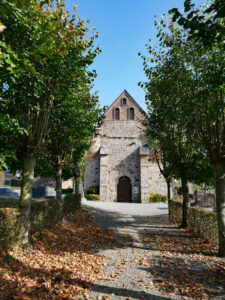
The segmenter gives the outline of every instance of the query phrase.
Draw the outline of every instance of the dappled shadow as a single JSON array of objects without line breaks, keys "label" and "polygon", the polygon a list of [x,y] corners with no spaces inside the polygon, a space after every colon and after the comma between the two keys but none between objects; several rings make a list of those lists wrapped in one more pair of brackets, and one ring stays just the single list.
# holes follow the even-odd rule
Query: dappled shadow
[{"label": "dappled shadow", "polygon": [[105,285],[98,284],[94,284],[91,289],[93,291],[98,292],[102,294],[114,295],[116,296],[127,297],[127,299],[144,299],[159,300],[168,299],[167,297],[159,296],[148,293],[144,291],[139,291],[123,288],[113,287]]},{"label": "dappled shadow", "polygon": [[152,275],[152,278],[154,286],[168,293],[184,295],[195,299],[199,299],[211,297],[222,295],[224,296],[225,284],[224,280],[225,276],[225,265],[220,262],[222,261],[210,261],[201,256],[188,258],[187,256],[172,256],[167,253],[156,256],[154,260],[150,259],[151,260],[146,259],[146,263],[150,266],[147,268],[140,267],[140,269],[145,271]]},{"label": "dappled shadow", "polygon": [[90,224],[90,218],[87,212],[83,212],[82,214],[77,213],[77,214],[65,217],[63,224],[57,224],[48,229],[44,229],[41,233],[37,233],[35,237],[32,242],[32,247],[36,250],[46,251],[46,253],[53,254],[60,254],[63,252],[74,253],[83,252],[88,254],[93,253],[94,250],[97,249],[101,250],[112,241],[111,236],[111,232],[106,229],[101,229],[98,227]]},{"label": "dappled shadow", "polygon": [[[0,299],[51,299],[55,298],[60,299],[65,297],[62,296],[69,294],[74,297],[83,293],[94,284],[88,278],[88,273],[85,280],[75,275],[75,273],[64,268],[54,268],[52,269],[33,267],[26,265],[21,261],[11,257],[8,262],[1,261],[0,266],[2,270],[0,278]],[[73,299],[72,297],[66,299]]]},{"label": "dappled shadow", "polygon": [[80,299],[79,295],[83,294],[92,285],[94,281],[100,278],[102,273],[104,256],[93,256],[92,251],[95,247],[102,248],[111,241],[108,231],[96,227],[88,224],[89,216],[85,211],[81,213],[70,215],[65,224],[58,224],[49,229],[44,230],[34,237],[38,240],[32,242],[34,246],[22,251],[14,250],[13,255],[9,254],[0,256],[0,299]]},{"label": "dappled shadow", "polygon": [[[149,250],[149,252],[145,252],[145,257],[140,263],[139,270],[145,270],[152,279],[155,287],[160,291],[172,296],[177,295],[186,296],[199,299],[223,295],[224,297],[225,284],[224,280],[225,276],[225,264],[224,260],[219,260],[216,256],[218,250],[217,246],[211,244],[209,240],[203,239],[199,237],[189,230],[180,229],[178,225],[172,223],[167,215],[151,216],[128,216],[105,212],[95,208],[90,210],[94,215],[93,222],[104,228],[114,229],[114,234],[118,242],[121,238],[121,229],[127,228],[136,230],[138,234],[139,243],[132,243],[127,247]],[[108,246],[112,248],[114,244]],[[120,245],[124,245],[123,241]],[[104,217],[104,222],[101,221]]]}]

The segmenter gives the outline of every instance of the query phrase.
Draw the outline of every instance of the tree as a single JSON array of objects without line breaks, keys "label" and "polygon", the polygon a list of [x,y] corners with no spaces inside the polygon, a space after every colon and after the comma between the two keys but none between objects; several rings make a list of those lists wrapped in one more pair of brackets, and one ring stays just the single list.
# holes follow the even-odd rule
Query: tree
[{"label": "tree", "polygon": [[[225,34],[225,2],[222,0],[216,0],[212,1],[210,6],[202,12],[198,9],[198,17],[196,14],[196,9],[191,5],[191,1],[185,0],[186,11],[192,11],[186,16],[183,15],[176,9],[171,10],[174,20],[178,20],[179,24],[188,30],[188,40],[194,42],[194,54],[190,63],[193,69],[193,95],[190,99],[190,104],[194,109],[191,113],[196,133],[201,142],[207,151],[207,155],[214,169],[214,179],[216,183],[217,214],[219,235],[219,256],[225,256],[225,115],[224,106],[225,96],[224,92],[225,86],[224,72],[225,68],[224,42]],[[209,15],[205,15],[207,12]]]},{"label": "tree", "polygon": [[224,28],[225,16],[225,4],[224,0],[212,0],[210,5],[206,6],[202,9],[197,8],[192,2],[191,0],[185,0],[184,5],[184,9],[185,15],[176,8],[170,9],[169,13],[173,15],[173,22],[177,21],[177,23],[185,29],[189,31],[188,39],[193,40],[201,41],[206,48],[211,47],[215,43],[220,43],[221,47],[224,47],[225,27]]},{"label": "tree", "polygon": [[[69,88],[76,81],[86,76],[86,67],[92,63],[99,50],[93,47],[94,35],[89,39],[84,38],[87,32],[84,21],[76,18],[75,14],[70,18],[69,14],[64,8],[64,1],[40,1],[30,1],[31,5],[22,6],[23,2],[7,1],[1,1],[0,19],[5,28],[0,34],[0,43],[1,55],[0,68],[1,76],[0,81],[1,115],[0,132],[16,150],[19,159],[22,165],[22,183],[20,201],[20,206],[26,216],[25,220],[29,220],[30,205],[35,161],[43,145],[47,131],[49,119],[55,99],[55,92],[64,85],[64,91]],[[27,243],[27,238],[30,222],[26,222],[24,238],[24,243]]]},{"label": "tree", "polygon": [[189,102],[192,107],[190,114],[196,134],[199,140],[204,146],[208,157],[214,170],[214,177],[216,188],[217,217],[218,221],[219,237],[219,256],[225,256],[225,112],[224,108],[225,100],[225,81],[224,77],[225,63],[225,55],[223,50],[215,47],[211,50],[209,50],[200,57],[194,55],[192,67],[193,67],[194,89],[193,95]]},{"label": "tree", "polygon": [[[56,196],[58,200],[62,201],[62,178],[65,177],[70,178],[74,177],[77,182],[80,176],[77,176],[77,172],[81,170],[80,162],[86,151],[90,145],[92,137],[96,135],[97,124],[102,120],[103,116],[102,111],[98,105],[98,96],[90,94],[90,87],[81,83],[78,89],[77,86],[77,92],[71,92],[63,106],[60,103],[60,107],[56,106],[52,111],[49,123],[49,129],[43,154],[39,161],[40,162],[36,169],[39,175],[48,176],[56,179]],[[63,176],[64,167],[67,173]]]},{"label": "tree", "polygon": [[[189,31],[183,30],[184,36],[180,35],[178,49],[182,49],[180,59],[183,63],[183,77],[182,81],[177,82],[176,77],[179,73],[179,65],[172,63],[168,79],[174,77],[174,82],[171,81],[171,90],[174,93],[168,98],[168,94],[164,93],[166,103],[171,103],[171,99],[176,99],[174,106],[170,106],[171,111],[168,110],[168,114],[174,114],[174,118],[180,121],[180,115],[183,119],[186,136],[188,140],[192,140],[198,155],[202,154],[203,160],[209,161],[214,171],[214,180],[216,188],[217,213],[219,237],[219,256],[225,256],[225,131],[224,90],[225,84],[224,79],[225,61],[225,57],[223,49],[219,40],[213,42],[213,46],[204,49],[202,39],[196,40],[191,37]],[[168,33],[160,31],[159,36],[162,42],[161,45],[166,54],[165,61],[160,61],[156,68],[156,72],[153,77],[157,75],[157,67],[162,69],[165,62],[165,66],[172,62],[171,57],[167,54],[173,49],[170,43],[171,39]],[[165,78],[165,82],[158,91],[163,95],[163,91],[170,91],[167,84],[167,77],[157,77],[162,83]],[[170,23],[170,29],[182,32],[181,28]],[[148,76],[152,77],[151,72],[147,72]],[[181,90],[178,89],[179,86],[183,86]],[[198,145],[196,148],[196,141],[198,141]],[[204,166],[207,167],[208,163]]]},{"label": "tree", "polygon": [[208,174],[211,179],[210,172],[206,172],[207,176],[203,176],[203,172],[209,165],[207,158],[205,156],[201,146],[196,140],[192,128],[191,120],[188,115],[189,107],[187,104],[191,94],[192,80],[192,74],[186,64],[184,58],[190,54],[189,50],[183,42],[185,37],[179,29],[170,24],[170,35],[159,27],[159,38],[161,42],[158,50],[149,46],[148,50],[153,57],[151,61],[155,64],[149,67],[147,63],[148,59],[144,58],[144,69],[149,81],[141,85],[145,88],[146,94],[146,101],[148,105],[147,136],[158,148],[158,153],[160,153],[165,167],[165,173],[161,167],[160,170],[168,177],[167,181],[171,179],[171,176],[181,180],[182,185],[183,203],[183,210],[182,227],[187,227],[188,186],[187,185],[188,181],[201,182],[208,180]]}]

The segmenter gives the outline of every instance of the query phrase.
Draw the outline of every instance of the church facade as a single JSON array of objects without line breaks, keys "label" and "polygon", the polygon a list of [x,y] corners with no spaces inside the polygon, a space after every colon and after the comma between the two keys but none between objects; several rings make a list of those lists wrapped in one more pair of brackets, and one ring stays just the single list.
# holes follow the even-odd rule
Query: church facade
[{"label": "church facade", "polygon": [[119,202],[139,202],[144,203],[148,202],[150,193],[158,193],[163,195],[167,195],[167,186],[165,181],[159,171],[157,164],[151,161],[150,153],[144,133],[144,127],[142,123],[144,117],[143,110],[125,89],[120,96],[116,99],[106,112],[104,121],[100,129],[100,133],[89,150],[88,157],[88,164],[85,172],[84,181],[84,192],[90,187],[99,185],[100,193],[100,201]]}]

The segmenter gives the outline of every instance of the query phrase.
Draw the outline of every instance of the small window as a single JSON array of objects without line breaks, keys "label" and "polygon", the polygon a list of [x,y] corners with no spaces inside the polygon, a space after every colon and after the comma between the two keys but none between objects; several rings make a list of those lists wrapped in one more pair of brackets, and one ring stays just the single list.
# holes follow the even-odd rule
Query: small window
[{"label": "small window", "polygon": [[130,120],[134,120],[134,108],[130,108]]},{"label": "small window", "polygon": [[119,108],[116,108],[115,111],[115,120],[119,120],[120,118],[120,113]]},{"label": "small window", "polygon": [[124,105],[125,107],[126,103],[126,98],[123,98],[122,101],[122,105]]}]

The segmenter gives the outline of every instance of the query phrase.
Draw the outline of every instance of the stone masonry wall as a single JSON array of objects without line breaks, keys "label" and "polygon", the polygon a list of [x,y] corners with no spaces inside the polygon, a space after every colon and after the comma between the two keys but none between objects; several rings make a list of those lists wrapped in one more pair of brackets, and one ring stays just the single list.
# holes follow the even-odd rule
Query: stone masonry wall
[{"label": "stone masonry wall", "polygon": [[[141,181],[145,191],[145,203],[150,192],[166,194],[166,184],[164,180],[159,177],[159,172],[157,164],[153,163],[145,156],[142,170],[142,179],[140,164],[141,158],[139,152],[140,147],[147,143],[143,131],[144,128],[141,122],[143,115],[140,108],[128,93],[125,90],[116,101],[111,106],[106,113],[106,117],[101,127],[101,134],[91,148],[90,152],[90,158],[85,175],[85,184],[84,188],[85,192],[89,186],[100,184],[101,201],[117,201],[117,187],[120,176],[126,176],[130,179],[132,187],[132,202],[141,202]],[[107,154],[102,155],[99,159],[99,152],[101,147],[107,148]],[[130,108],[134,108],[134,120],[129,120],[129,112]],[[115,121],[115,109],[119,108],[120,114],[120,119]],[[126,104],[123,103],[123,99],[126,99]]]}]

